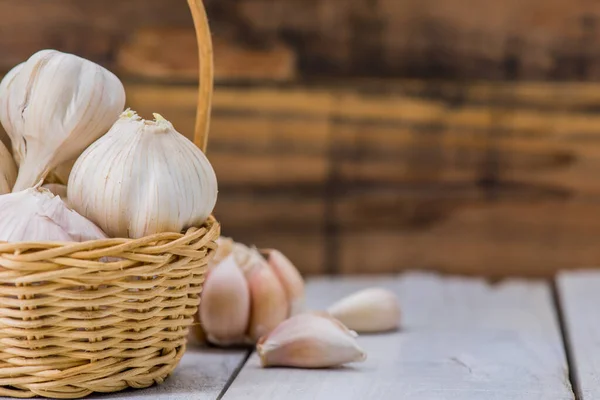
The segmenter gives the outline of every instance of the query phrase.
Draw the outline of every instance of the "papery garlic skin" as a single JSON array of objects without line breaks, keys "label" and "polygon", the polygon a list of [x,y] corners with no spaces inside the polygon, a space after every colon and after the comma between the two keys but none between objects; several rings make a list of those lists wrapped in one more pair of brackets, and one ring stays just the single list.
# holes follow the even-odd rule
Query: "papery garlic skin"
[{"label": "papery garlic skin", "polygon": [[289,313],[290,316],[296,315],[304,310],[305,300],[305,290],[304,281],[299,272],[289,259],[284,254],[277,250],[271,249],[266,249],[261,251],[262,253],[266,255],[267,262],[282,284],[285,290],[290,308]]},{"label": "papery garlic skin", "polygon": [[212,212],[217,200],[217,182],[215,173],[205,154],[189,140],[174,129],[171,123],[156,114],[156,121],[145,121],[129,110],[122,114],[120,118],[106,134],[90,146],[78,159],[71,172],[68,185],[68,199],[74,209],[96,223],[111,237],[121,237],[138,238],[162,232],[180,232],[189,227],[202,225]]},{"label": "papery garlic skin", "polygon": [[401,314],[399,301],[395,293],[389,290],[381,288],[369,288],[357,292],[342,299],[330,306],[327,311],[335,318],[342,322],[345,326],[360,333],[368,333],[381,332],[393,330],[399,327]]},{"label": "papery garlic skin", "polygon": [[244,275],[238,266],[233,256],[230,255],[212,269],[204,284],[200,306],[200,321],[207,338],[211,343],[226,346],[244,342],[246,331],[250,318],[250,293]]},{"label": "papery garlic skin", "polygon": [[46,189],[35,187],[19,192],[0,195],[0,241],[11,242],[81,242],[90,240],[105,239],[107,235],[90,221],[67,207],[63,201]]},{"label": "papery garlic skin", "polygon": [[356,341],[356,333],[349,330],[338,321],[330,317],[315,313],[306,313],[297,315],[283,322],[268,335],[260,339],[257,345],[257,350],[263,367],[276,366],[281,366],[303,368],[323,368],[340,366],[347,363],[365,361],[366,353],[362,350]]},{"label": "papery garlic skin", "polygon": [[19,166],[19,173],[13,191],[17,192],[33,186],[47,176],[49,172],[64,162],[74,159],[88,146],[106,132],[115,121],[123,110],[125,102],[125,93],[123,85],[115,75],[97,64],[74,55],[52,50],[41,50],[9,72],[0,84],[0,121],[11,139],[15,160]]},{"label": "papery garlic skin", "polygon": [[1,141],[0,143],[0,195],[10,193],[14,184],[16,180],[17,174],[17,170],[12,156],[8,150]]},{"label": "papery garlic skin", "polygon": [[262,336],[266,335],[289,316],[289,305],[284,287],[266,261],[256,249],[251,249],[239,244],[232,254],[244,272],[250,290],[251,300],[251,309],[250,324],[248,330],[248,336],[251,341],[255,342]]}]

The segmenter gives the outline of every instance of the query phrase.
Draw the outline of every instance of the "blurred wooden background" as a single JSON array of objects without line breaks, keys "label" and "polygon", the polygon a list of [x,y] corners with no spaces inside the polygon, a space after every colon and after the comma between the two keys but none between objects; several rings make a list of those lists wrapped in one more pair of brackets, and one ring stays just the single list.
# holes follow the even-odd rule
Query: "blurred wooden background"
[{"label": "blurred wooden background", "polygon": [[[220,198],[216,213],[226,234],[246,243],[280,248],[306,273],[346,273],[391,272],[414,267],[488,276],[549,275],[558,269],[599,265],[600,252],[600,3],[588,0],[512,0],[479,2],[466,0],[207,0],[214,35],[217,80],[209,154],[220,179]],[[83,56],[111,68],[126,82],[129,105],[147,116],[158,110],[184,134],[192,134],[196,95],[196,47],[191,18],[184,0],[0,0],[0,74],[42,48],[54,48]]]}]

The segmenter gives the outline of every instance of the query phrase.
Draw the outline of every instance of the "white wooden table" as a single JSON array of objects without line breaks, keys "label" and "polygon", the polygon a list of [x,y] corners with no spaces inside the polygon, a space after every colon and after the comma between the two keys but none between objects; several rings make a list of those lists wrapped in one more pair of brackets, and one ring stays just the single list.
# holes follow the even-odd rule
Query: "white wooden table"
[{"label": "white wooden table", "polygon": [[360,336],[359,341],[368,354],[368,361],[332,370],[304,370],[279,368],[261,369],[256,355],[245,350],[228,350],[191,348],[174,374],[162,385],[153,388],[88,397],[92,399],[164,400],[219,399],[231,400],[312,399],[478,400],[600,400],[600,270],[563,273],[554,282],[513,280],[491,285],[481,279],[449,277],[420,273],[372,278],[321,278],[308,282],[309,308],[321,309],[348,293],[369,286],[386,286],[398,293],[403,311],[403,328],[396,333]]}]

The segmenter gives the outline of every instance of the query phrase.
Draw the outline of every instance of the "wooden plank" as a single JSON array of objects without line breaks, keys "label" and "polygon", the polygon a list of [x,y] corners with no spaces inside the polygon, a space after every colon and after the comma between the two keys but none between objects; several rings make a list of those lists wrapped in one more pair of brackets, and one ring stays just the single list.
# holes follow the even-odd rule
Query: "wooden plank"
[{"label": "wooden plank", "polygon": [[[589,0],[507,0],[490,5],[469,0],[379,0],[375,2],[360,0],[207,0],[209,16],[215,37],[230,37],[242,51],[232,58],[226,54],[220,57],[231,68],[234,60],[244,60],[239,64],[255,70],[259,65],[268,68],[276,78],[282,76],[279,67],[272,69],[272,65],[287,65],[296,57],[301,76],[384,76],[486,79],[575,79],[598,79],[600,72],[598,29],[599,7]],[[108,63],[124,62],[130,72],[143,58],[119,57],[132,34],[142,27],[159,35],[163,27],[191,30],[191,19],[185,3],[168,0],[129,0],[126,5],[117,0],[54,0],[50,2],[43,0],[0,0],[0,15],[5,16],[0,23],[1,70],[40,48],[55,47]],[[194,52],[182,51],[175,54],[176,62],[149,66],[162,73],[187,75],[196,62]],[[177,48],[173,36],[161,35],[161,49]],[[283,44],[295,57],[281,56],[276,49]],[[254,54],[266,52],[272,55],[257,60]],[[265,59],[275,60],[270,65]]]},{"label": "wooden plank", "polygon": [[[596,179],[600,163],[599,117],[600,85],[593,83],[520,83],[510,84],[411,81],[348,81],[343,85],[329,84],[295,85],[216,85],[208,155],[219,177],[220,195],[216,212],[230,236],[267,245],[271,239],[293,252],[289,255],[304,272],[336,272],[349,273],[396,272],[409,268],[435,269],[449,272],[493,276],[551,276],[556,270],[594,263],[600,256],[600,249],[591,239],[600,235],[600,224],[588,215],[600,214],[600,187]],[[179,131],[191,137],[195,118],[196,87],[126,81],[128,104],[146,117],[157,111],[173,122]],[[293,242],[311,246],[304,249]]]},{"label": "wooden plank", "polygon": [[398,333],[360,336],[358,340],[368,354],[367,361],[336,370],[260,369],[257,354],[252,355],[224,396],[224,400],[289,398],[298,399],[417,399],[537,400],[574,399],[569,382],[566,361],[549,286],[545,282],[514,280],[492,286],[479,279],[445,278],[428,274],[409,274],[401,277],[322,279],[309,281],[307,297],[310,308],[322,309],[341,297],[359,289],[374,285],[387,287],[398,293],[403,311],[403,329]]},{"label": "wooden plank", "polygon": [[[144,389],[132,389],[109,394],[93,394],[86,398],[92,400],[112,399],[127,400],[146,400],[150,398],[154,400],[213,400],[218,399],[231,378],[239,369],[246,360],[248,353],[244,350],[226,350],[207,348],[189,347],[177,368],[173,373],[163,384]],[[2,397],[1,400],[8,400],[12,399]]]},{"label": "wooden plank", "polygon": [[600,344],[598,340],[600,333],[600,320],[597,306],[600,299],[600,272],[591,270],[585,271],[562,272],[557,278],[557,289],[565,327],[567,347],[570,355],[571,367],[579,400],[592,400],[600,398],[600,370],[598,366],[600,362]]}]

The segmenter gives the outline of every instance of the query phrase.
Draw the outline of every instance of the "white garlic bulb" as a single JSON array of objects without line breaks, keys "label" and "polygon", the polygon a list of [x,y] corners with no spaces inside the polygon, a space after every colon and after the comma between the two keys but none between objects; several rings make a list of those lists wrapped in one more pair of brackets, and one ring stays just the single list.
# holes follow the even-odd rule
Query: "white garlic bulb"
[{"label": "white garlic bulb", "polygon": [[16,167],[13,159],[10,153],[1,141],[0,144],[0,195],[10,193],[15,182],[16,181],[17,173]]},{"label": "white garlic bulb", "polygon": [[37,186],[18,192],[0,195],[0,241],[11,242],[40,242],[49,241],[72,242],[81,242],[89,240],[103,239],[107,236],[90,221],[67,207],[63,201],[46,189]]},{"label": "white garlic bulb", "polygon": [[20,167],[13,191],[17,192],[33,186],[46,177],[49,172],[61,164],[77,157],[83,150],[107,131],[123,110],[125,102],[125,91],[119,79],[109,71],[94,63],[71,54],[62,53],[54,50],[42,50],[9,72],[0,84],[0,121],[11,139],[15,160]]},{"label": "white garlic bulb", "polygon": [[127,110],[106,134],[94,143],[79,157],[70,174],[68,185],[68,197],[70,205],[77,211],[97,224],[111,237],[123,237],[138,238],[161,232],[179,232],[189,227],[202,225],[210,215],[217,201],[217,182],[214,170],[203,152],[189,140],[174,129],[172,124],[156,113],[154,122],[143,120],[133,111]]}]

